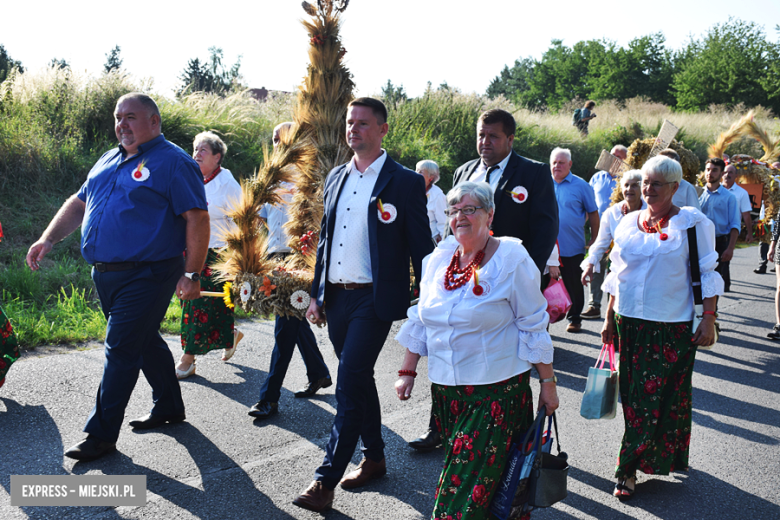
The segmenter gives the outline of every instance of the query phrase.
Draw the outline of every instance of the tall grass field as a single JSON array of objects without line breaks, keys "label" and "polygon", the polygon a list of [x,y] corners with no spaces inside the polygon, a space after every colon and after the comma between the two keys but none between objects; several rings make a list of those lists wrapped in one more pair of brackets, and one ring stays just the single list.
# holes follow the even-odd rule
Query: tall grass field
[{"label": "tall grass field", "polygon": [[[94,162],[116,143],[113,128],[113,109],[118,96],[136,90],[154,93],[153,84],[116,71],[96,78],[54,68],[36,73],[13,74],[0,85],[0,220],[6,237],[0,243],[0,292],[3,305],[24,347],[55,343],[75,343],[103,337],[106,325],[89,274],[90,268],[80,256],[78,231],[58,245],[35,274],[24,266],[25,251],[39,236],[65,199],[80,187]],[[522,155],[547,163],[551,150],[557,146],[572,149],[574,173],[589,180],[600,153],[616,144],[630,145],[635,139],[655,136],[665,119],[681,128],[678,138],[704,162],[707,145],[747,111],[747,107],[728,108],[716,106],[699,113],[675,113],[667,106],[635,98],[622,103],[600,100],[594,110],[598,117],[590,123],[590,135],[584,139],[571,124],[571,113],[582,101],[575,101],[557,112],[527,110],[501,97],[493,99],[442,87],[417,98],[388,105],[390,130],[383,143],[389,155],[412,170],[419,160],[432,159],[441,166],[440,186],[445,192],[451,187],[452,173],[461,164],[476,157],[476,122],[480,113],[489,108],[503,108],[513,113],[519,125],[513,146]],[[157,98],[162,113],[162,129],[167,139],[190,152],[194,135],[205,130],[213,130],[224,138],[229,150],[222,164],[240,178],[251,178],[269,148],[273,126],[290,119],[295,100],[294,95],[276,95],[261,103],[244,91],[223,97],[198,93],[175,99]],[[780,122],[774,114],[758,106],[756,121],[773,136],[780,134]],[[178,333],[179,304],[174,298],[163,326],[166,333]],[[756,142],[744,140],[732,144],[728,152],[762,155]]]}]

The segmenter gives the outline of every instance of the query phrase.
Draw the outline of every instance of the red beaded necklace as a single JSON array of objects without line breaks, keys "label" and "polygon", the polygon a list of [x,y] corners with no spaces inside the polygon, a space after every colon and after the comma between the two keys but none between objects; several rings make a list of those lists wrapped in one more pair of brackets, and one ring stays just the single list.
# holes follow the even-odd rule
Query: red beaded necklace
[{"label": "red beaded necklace", "polygon": [[[454,290],[463,286],[470,280],[474,272],[479,266],[485,255],[485,251],[491,237],[488,237],[485,247],[477,253],[474,259],[464,268],[459,268],[461,255],[459,247],[454,253],[452,259],[445,272],[444,285],[446,290]],[[456,278],[456,274],[461,277]]]},{"label": "red beaded necklace", "polygon": [[659,233],[659,239],[663,241],[668,240],[668,235],[662,232],[662,228],[666,227],[669,221],[669,213],[668,213],[663,217],[653,226],[649,226],[649,219],[641,221],[642,229],[647,233],[651,234],[655,233]]},{"label": "red beaded necklace", "polygon": [[210,175],[208,177],[204,178],[204,185],[208,184],[211,181],[219,174],[221,170],[221,166],[218,166],[216,170]]}]

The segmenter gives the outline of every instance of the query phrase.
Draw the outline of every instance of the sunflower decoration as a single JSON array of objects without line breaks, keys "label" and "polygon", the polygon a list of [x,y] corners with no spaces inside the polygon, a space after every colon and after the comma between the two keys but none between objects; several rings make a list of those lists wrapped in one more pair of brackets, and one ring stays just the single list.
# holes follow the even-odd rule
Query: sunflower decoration
[{"label": "sunflower decoration", "polygon": [[[348,5],[349,0],[319,0],[315,3],[303,2],[302,6],[309,18],[302,21],[308,36],[310,64],[298,93],[291,129],[280,134],[281,142],[275,149],[264,154],[266,159],[254,176],[242,185],[243,197],[230,214],[237,226],[237,230],[223,234],[227,246],[214,266],[222,279],[232,280],[232,301],[246,311],[266,315],[273,314],[303,318],[306,308],[300,308],[301,299],[293,294],[310,293],[323,210],[323,190],[325,178],[331,169],[350,160],[352,153],[345,140],[345,121],[348,104],[353,98],[352,75],[343,63],[345,51],[340,38],[341,15]],[[263,204],[280,204],[279,189],[285,181],[295,185],[294,193],[287,209],[289,217],[285,230],[290,237],[289,245],[292,251],[286,260],[269,260],[267,253],[267,234],[258,214]],[[239,288],[248,283],[252,289],[246,301],[240,297]]]}]

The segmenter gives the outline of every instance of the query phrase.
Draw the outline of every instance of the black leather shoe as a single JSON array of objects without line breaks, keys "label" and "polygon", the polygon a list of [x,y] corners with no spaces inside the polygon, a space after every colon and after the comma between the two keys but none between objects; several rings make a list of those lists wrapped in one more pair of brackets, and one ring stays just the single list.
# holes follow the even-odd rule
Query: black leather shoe
[{"label": "black leather shoe", "polygon": [[145,416],[129,422],[129,426],[135,429],[152,429],[168,424],[173,424],[182,422],[187,418],[183,412],[182,414],[166,415],[161,415],[149,414]]},{"label": "black leather shoe", "polygon": [[755,273],[758,274],[766,274],[767,270],[767,269],[766,265],[762,265],[752,271]]},{"label": "black leather shoe", "polygon": [[408,443],[410,447],[418,451],[430,451],[442,446],[442,438],[438,430],[430,429],[424,435]]},{"label": "black leather shoe", "polygon": [[93,437],[88,437],[65,452],[65,456],[74,459],[82,461],[88,461],[97,459],[116,450],[116,443],[105,442]]},{"label": "black leather shoe", "polygon": [[252,406],[247,414],[256,418],[267,418],[278,413],[278,403],[274,403],[265,401],[260,401]]},{"label": "black leather shoe", "polygon": [[319,389],[324,388],[330,387],[332,384],[332,380],[330,376],[327,376],[316,381],[312,381],[308,382],[306,386],[299,391],[294,393],[294,398],[303,398],[313,396]]}]

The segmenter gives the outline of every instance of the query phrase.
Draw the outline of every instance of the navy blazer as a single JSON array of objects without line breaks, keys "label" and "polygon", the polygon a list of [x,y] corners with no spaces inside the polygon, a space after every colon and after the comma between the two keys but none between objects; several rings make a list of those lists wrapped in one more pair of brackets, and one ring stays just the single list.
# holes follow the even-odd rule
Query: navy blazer
[{"label": "navy blazer", "polygon": [[[399,165],[388,156],[379,174],[369,202],[368,213],[368,230],[375,310],[380,319],[388,321],[404,319],[410,302],[410,258],[417,280],[421,277],[422,259],[433,250],[426,206],[425,182],[422,176]],[[337,204],[347,176],[347,163],[333,169],[326,178],[324,190],[324,210],[311,295],[322,308],[325,304],[325,286],[332,245],[329,239],[333,234]],[[388,224],[379,222],[378,199],[395,206],[397,213],[396,220]]]},{"label": "navy blazer", "polygon": [[[512,150],[509,161],[501,176],[494,195],[495,211],[492,227],[495,236],[509,236],[519,238],[542,274],[556,241],[559,229],[558,216],[558,207],[550,167],[546,164],[524,158]],[[480,158],[461,165],[455,172],[453,186],[470,178],[480,163]],[[520,185],[527,190],[527,195],[522,202],[516,201],[510,192]]]}]

